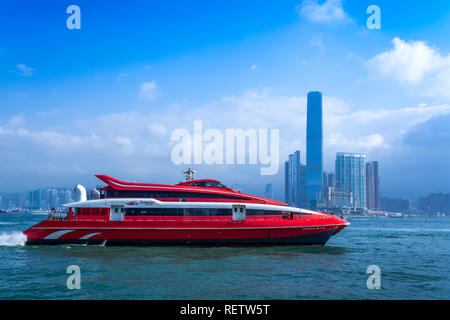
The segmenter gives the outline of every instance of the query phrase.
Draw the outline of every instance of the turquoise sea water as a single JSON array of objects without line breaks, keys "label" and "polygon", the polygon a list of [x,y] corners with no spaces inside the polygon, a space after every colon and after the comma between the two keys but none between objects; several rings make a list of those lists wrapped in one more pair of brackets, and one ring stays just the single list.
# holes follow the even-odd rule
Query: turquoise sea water
[{"label": "turquoise sea water", "polygon": [[[330,239],[325,247],[283,246],[265,247],[144,247],[61,246],[23,246],[24,237],[21,232],[46,216],[0,214],[0,299],[450,299],[450,219],[438,218],[426,220],[422,218],[409,219],[381,218],[350,218],[351,226]],[[69,290],[65,284],[69,275],[66,271],[69,265],[79,265],[81,272],[81,290]],[[381,270],[381,289],[369,290],[366,285],[368,275],[365,271],[369,265],[378,265]]]}]

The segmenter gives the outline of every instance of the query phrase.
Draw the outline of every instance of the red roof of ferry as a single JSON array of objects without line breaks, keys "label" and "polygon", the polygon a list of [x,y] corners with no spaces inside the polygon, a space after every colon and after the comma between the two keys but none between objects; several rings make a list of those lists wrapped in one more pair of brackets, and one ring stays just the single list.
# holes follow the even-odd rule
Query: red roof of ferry
[{"label": "red roof of ferry", "polygon": [[189,185],[193,183],[193,182],[208,181],[220,182],[212,179],[204,179],[182,182],[176,185],[155,184],[143,183],[137,183],[121,181],[106,175],[94,175],[107,184],[112,190],[123,190],[162,191],[178,191],[210,194],[212,193],[220,195],[231,195],[263,202],[267,204],[280,205],[286,205],[285,203],[252,195],[245,194],[234,190],[230,188],[210,187],[201,187]]}]

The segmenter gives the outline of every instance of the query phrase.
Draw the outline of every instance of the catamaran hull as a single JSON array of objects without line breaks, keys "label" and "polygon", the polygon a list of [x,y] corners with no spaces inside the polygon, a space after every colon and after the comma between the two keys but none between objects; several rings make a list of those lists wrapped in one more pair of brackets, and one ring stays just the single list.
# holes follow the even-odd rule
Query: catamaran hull
[{"label": "catamaran hull", "polygon": [[71,229],[65,230],[34,230],[30,229],[25,232],[28,236],[27,245],[48,245],[69,244],[125,246],[180,245],[324,245],[329,239],[333,235],[341,230],[346,226],[321,226],[319,227],[291,228],[249,229],[207,230],[167,230],[161,229],[121,230],[116,229],[112,230],[103,229],[85,230],[87,229],[75,230]]}]

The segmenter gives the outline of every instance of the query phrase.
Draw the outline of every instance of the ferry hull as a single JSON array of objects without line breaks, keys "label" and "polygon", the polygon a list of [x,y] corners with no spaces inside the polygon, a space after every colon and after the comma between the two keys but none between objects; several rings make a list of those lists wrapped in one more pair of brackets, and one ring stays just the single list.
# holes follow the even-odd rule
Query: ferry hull
[{"label": "ferry hull", "polygon": [[345,226],[318,226],[316,227],[272,228],[249,228],[207,229],[187,229],[169,230],[165,228],[157,229],[137,229],[133,230],[108,228],[102,229],[35,229],[31,228],[24,232],[28,238],[26,245],[46,245],[69,244],[122,246],[183,245],[324,245],[331,236],[342,230]]},{"label": "ferry hull", "polygon": [[335,232],[334,230],[330,230],[312,234],[290,237],[243,239],[108,239],[89,239],[85,240],[81,239],[31,239],[26,242],[27,245],[49,245],[68,244],[91,245],[120,246],[151,246],[182,245],[195,245],[200,246],[219,245],[324,245]]}]

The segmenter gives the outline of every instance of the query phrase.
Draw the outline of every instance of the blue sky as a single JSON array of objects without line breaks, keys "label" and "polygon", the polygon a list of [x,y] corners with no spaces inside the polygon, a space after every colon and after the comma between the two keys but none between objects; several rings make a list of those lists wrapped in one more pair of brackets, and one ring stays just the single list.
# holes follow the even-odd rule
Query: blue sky
[{"label": "blue sky", "polygon": [[[413,198],[431,192],[448,192],[449,129],[442,125],[450,112],[450,40],[450,1],[298,1],[18,1],[0,4],[0,168],[0,191],[16,191],[51,185],[68,186],[76,183],[95,184],[94,173],[105,173],[124,179],[172,183],[181,178],[179,171],[185,168],[170,163],[170,133],[177,128],[192,129],[194,120],[201,120],[210,128],[280,128],[280,161],[299,148],[305,162],[305,96],[309,90],[321,90],[324,96],[325,170],[332,171],[336,151],[365,152],[370,160],[379,160],[383,195]],[[245,191],[262,194],[265,183],[273,182],[276,196],[283,199],[283,170],[275,176],[259,176],[259,166],[213,166],[197,166],[200,177],[213,176],[229,184],[239,182]],[[73,3],[81,8],[81,30],[68,30],[66,8]],[[368,30],[366,8],[373,3],[381,8],[381,30]]]}]

